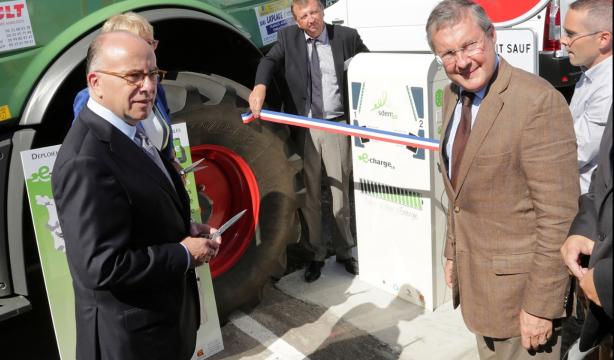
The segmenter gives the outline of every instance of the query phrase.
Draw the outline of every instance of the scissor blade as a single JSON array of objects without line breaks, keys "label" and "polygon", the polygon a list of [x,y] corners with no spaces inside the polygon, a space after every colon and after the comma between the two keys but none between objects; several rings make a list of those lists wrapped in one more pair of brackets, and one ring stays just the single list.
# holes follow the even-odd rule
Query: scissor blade
[{"label": "scissor blade", "polygon": [[197,161],[186,167],[181,170],[182,174],[185,174],[194,171],[195,168],[203,161],[204,161],[204,158],[202,158]]},{"label": "scissor blade", "polygon": [[217,231],[214,235],[220,235],[223,233],[237,221],[242,217],[247,210],[248,209],[245,209],[235,215],[230,219],[223,224]]},{"label": "scissor blade", "polygon": [[195,168],[190,172],[194,172],[195,173],[208,167],[206,166],[200,166]]}]

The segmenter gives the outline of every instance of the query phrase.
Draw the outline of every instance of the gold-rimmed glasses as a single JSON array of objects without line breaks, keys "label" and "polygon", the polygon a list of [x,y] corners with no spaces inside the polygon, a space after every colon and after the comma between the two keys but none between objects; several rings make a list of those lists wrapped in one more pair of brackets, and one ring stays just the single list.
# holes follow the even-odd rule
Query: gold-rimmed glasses
[{"label": "gold-rimmed glasses", "polygon": [[163,80],[167,72],[159,69],[155,69],[148,72],[132,71],[133,72],[121,73],[103,70],[96,70],[95,72],[101,73],[121,78],[127,82],[130,86],[140,87],[144,85],[145,78],[149,78],[153,83],[154,81],[156,85],[159,81]]},{"label": "gold-rimmed glasses", "polygon": [[451,65],[457,61],[457,55],[461,54],[465,56],[470,57],[474,56],[484,51],[484,41],[490,29],[489,27],[484,33],[480,39],[467,42],[462,47],[455,49],[451,49],[440,55],[435,55],[437,62],[441,65]]}]

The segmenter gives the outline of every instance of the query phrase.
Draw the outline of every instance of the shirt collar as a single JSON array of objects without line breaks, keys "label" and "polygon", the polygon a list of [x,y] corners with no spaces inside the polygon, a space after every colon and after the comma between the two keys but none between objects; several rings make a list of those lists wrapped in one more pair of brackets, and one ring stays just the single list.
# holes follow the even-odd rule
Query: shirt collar
[{"label": "shirt collar", "polygon": [[584,71],[585,78],[586,76],[592,83],[596,79],[601,76],[604,76],[603,72],[607,70],[612,68],[612,56],[609,56],[609,57],[599,63],[591,68]]},{"label": "shirt collar", "polygon": [[[321,44],[326,45],[327,45],[329,40],[327,32],[326,23],[321,34],[316,38]],[[310,39],[312,39],[305,31],[304,34],[306,41],[307,41]]]},{"label": "shirt collar", "polygon": [[133,141],[136,133],[136,126],[132,126],[122,119],[116,115],[110,110],[104,106],[100,104],[90,97],[87,103],[87,107],[93,112],[102,118],[107,121],[112,125],[119,130]]},{"label": "shirt collar", "polygon": [[[491,84],[488,84],[482,88],[473,94],[480,99],[481,102],[485,96],[486,92],[490,85]],[[498,68],[499,64],[499,57],[497,53],[496,58],[496,60],[495,69],[493,73],[493,77],[496,72]],[[461,86],[459,94],[461,94],[464,90]]]}]

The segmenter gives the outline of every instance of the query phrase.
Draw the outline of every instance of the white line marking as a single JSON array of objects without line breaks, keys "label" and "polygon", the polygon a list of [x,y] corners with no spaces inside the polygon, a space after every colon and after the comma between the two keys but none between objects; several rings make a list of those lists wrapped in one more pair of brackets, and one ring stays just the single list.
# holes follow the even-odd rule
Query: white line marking
[{"label": "white line marking", "polygon": [[268,349],[272,354],[266,360],[284,359],[285,360],[309,360],[309,358],[282,339],[279,338],[273,333],[258,322],[242,312],[236,310],[229,318],[232,324],[248,335],[258,341]]}]

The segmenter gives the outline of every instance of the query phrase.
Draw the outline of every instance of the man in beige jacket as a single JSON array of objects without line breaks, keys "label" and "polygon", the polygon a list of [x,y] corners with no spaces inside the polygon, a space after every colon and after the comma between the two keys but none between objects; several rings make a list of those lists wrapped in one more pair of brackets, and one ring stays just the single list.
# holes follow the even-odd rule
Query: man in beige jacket
[{"label": "man in beige jacket", "polygon": [[565,239],[576,210],[579,191],[576,147],[572,119],[564,98],[545,80],[511,66],[495,53],[496,33],[490,20],[480,6],[468,0],[443,0],[430,14],[426,29],[430,46],[452,82],[444,93],[444,121],[440,162],[449,204],[445,273],[448,286],[452,287],[455,308],[460,303],[466,325],[476,335],[480,357],[484,359],[559,359],[560,339],[556,331],[557,319],[563,317],[569,277],[558,251]]}]

